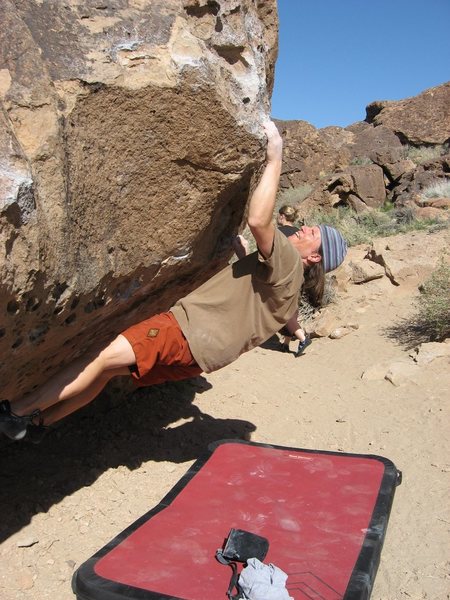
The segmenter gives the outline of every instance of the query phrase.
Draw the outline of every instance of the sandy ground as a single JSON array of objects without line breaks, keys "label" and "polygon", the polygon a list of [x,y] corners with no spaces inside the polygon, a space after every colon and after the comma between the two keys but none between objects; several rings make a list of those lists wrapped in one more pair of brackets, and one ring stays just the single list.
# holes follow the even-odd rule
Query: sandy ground
[{"label": "sandy ground", "polygon": [[381,455],[391,459],[403,473],[403,484],[397,488],[372,600],[442,600],[450,598],[449,555],[450,504],[448,498],[450,471],[449,411],[450,383],[449,358],[437,358],[394,385],[385,378],[363,379],[360,375],[376,363],[390,364],[408,361],[410,351],[398,332],[398,326],[412,314],[417,285],[393,287],[386,278],[360,286],[353,286],[338,299],[341,314],[358,323],[359,328],[341,339],[317,338],[300,359],[268,348],[257,348],[223,370],[186,383],[143,390],[128,397],[112,390],[109,398],[100,399],[64,423],[38,446],[14,443],[1,449],[0,464],[1,499],[0,592],[1,600],[72,600],[71,581],[73,570],[129,524],[158,503],[211,441],[227,438],[250,438],[255,441],[305,448]]}]

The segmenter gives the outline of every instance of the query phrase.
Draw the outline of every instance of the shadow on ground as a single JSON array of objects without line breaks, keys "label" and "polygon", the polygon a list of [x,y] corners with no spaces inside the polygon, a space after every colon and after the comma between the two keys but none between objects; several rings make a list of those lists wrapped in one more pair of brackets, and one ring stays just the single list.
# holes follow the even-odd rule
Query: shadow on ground
[{"label": "shadow on ground", "polygon": [[275,334],[260,345],[260,347],[269,350],[280,352],[281,350],[281,344],[280,339],[277,334]]},{"label": "shadow on ground", "polygon": [[407,350],[410,350],[426,342],[435,341],[436,335],[434,329],[427,323],[416,319],[406,318],[393,325],[384,329],[383,332],[389,339],[393,340],[398,344],[402,346]]},{"label": "shadow on ground", "polygon": [[[297,358],[296,356],[296,352],[292,350],[287,351],[282,349],[282,345],[279,337],[276,334],[270,338],[265,342],[260,345],[260,347],[269,350],[278,352],[282,352]],[[296,342],[295,346],[295,350],[297,350],[298,342]]]},{"label": "shadow on ground", "polygon": [[168,461],[179,463],[196,459],[206,450],[209,443],[225,438],[248,439],[255,426],[247,421],[232,419],[216,419],[202,412],[192,403],[196,394],[212,387],[204,377],[198,377],[190,380],[145,388],[126,394],[123,390],[119,392],[112,387],[89,406],[68,418],[38,445],[21,442],[11,443],[0,448],[0,506],[2,517],[0,527],[0,543],[28,523],[35,514],[48,511],[51,506],[82,487],[91,485],[104,471],[123,465],[134,471],[145,461]]}]

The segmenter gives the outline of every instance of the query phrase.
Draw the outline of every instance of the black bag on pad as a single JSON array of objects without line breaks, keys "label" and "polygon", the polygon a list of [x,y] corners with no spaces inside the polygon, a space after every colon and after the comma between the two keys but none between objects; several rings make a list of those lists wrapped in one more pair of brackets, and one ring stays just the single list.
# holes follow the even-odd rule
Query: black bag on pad
[{"label": "black bag on pad", "polygon": [[[244,563],[251,558],[256,558],[262,562],[267,554],[269,546],[268,540],[263,537],[244,530],[232,528],[222,548],[216,551],[216,559],[222,564],[231,566],[233,572],[227,592],[228,600],[237,600],[240,596],[240,590],[237,583],[238,575],[237,562]],[[233,595],[232,590],[236,586],[237,594]]]}]

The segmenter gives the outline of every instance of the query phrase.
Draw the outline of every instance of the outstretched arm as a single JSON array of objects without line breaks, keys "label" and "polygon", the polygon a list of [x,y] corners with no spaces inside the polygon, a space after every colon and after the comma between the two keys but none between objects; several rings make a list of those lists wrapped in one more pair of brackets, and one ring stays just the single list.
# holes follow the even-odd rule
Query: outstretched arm
[{"label": "outstretched arm", "polygon": [[273,220],[273,214],[281,171],[282,159],[282,139],[275,125],[271,120],[264,124],[264,129],[267,136],[267,162],[261,178],[257,186],[252,195],[249,206],[248,219],[248,224],[258,246],[259,250],[264,257],[268,258],[272,252],[275,230],[275,226]]}]

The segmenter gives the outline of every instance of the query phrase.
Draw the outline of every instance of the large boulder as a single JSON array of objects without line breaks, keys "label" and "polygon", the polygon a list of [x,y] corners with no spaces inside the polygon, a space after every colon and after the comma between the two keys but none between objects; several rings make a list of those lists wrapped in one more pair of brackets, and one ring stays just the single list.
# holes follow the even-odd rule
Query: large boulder
[{"label": "large boulder", "polygon": [[370,104],[366,107],[366,121],[375,126],[384,126],[393,131],[400,139],[404,143],[415,145],[422,145],[443,144],[450,141],[450,81],[442,85],[428,89],[417,96],[397,101],[377,101]]},{"label": "large boulder", "polygon": [[402,154],[403,148],[399,139],[391,130],[384,126],[374,127],[365,124],[365,127],[357,128],[350,127],[348,128],[353,134],[353,139],[349,145],[352,161],[355,165],[359,161],[363,162],[367,159],[377,164],[392,163],[402,159]]},{"label": "large boulder", "polygon": [[306,199],[296,205],[299,218],[304,219],[309,217],[317,210],[328,212],[338,206],[349,206],[356,212],[364,212],[371,209],[381,207],[386,199],[386,192],[384,181],[383,170],[376,164],[351,166],[318,183]]},{"label": "large boulder", "polygon": [[386,192],[382,168],[375,164],[371,164],[359,166],[357,165],[351,167],[347,170],[352,180],[352,187],[351,192],[369,208],[378,208],[382,206],[386,199]]},{"label": "large boulder", "polygon": [[1,302],[0,338],[2,395],[13,399],[30,390],[78,354],[104,343],[137,319],[170,306],[172,302],[226,262],[230,236],[238,230],[256,172],[265,158],[260,123],[268,113],[277,47],[276,1],[258,2],[251,0],[155,0],[94,2],[73,0],[40,2],[3,0],[0,4],[0,96],[2,103],[0,138]]}]

